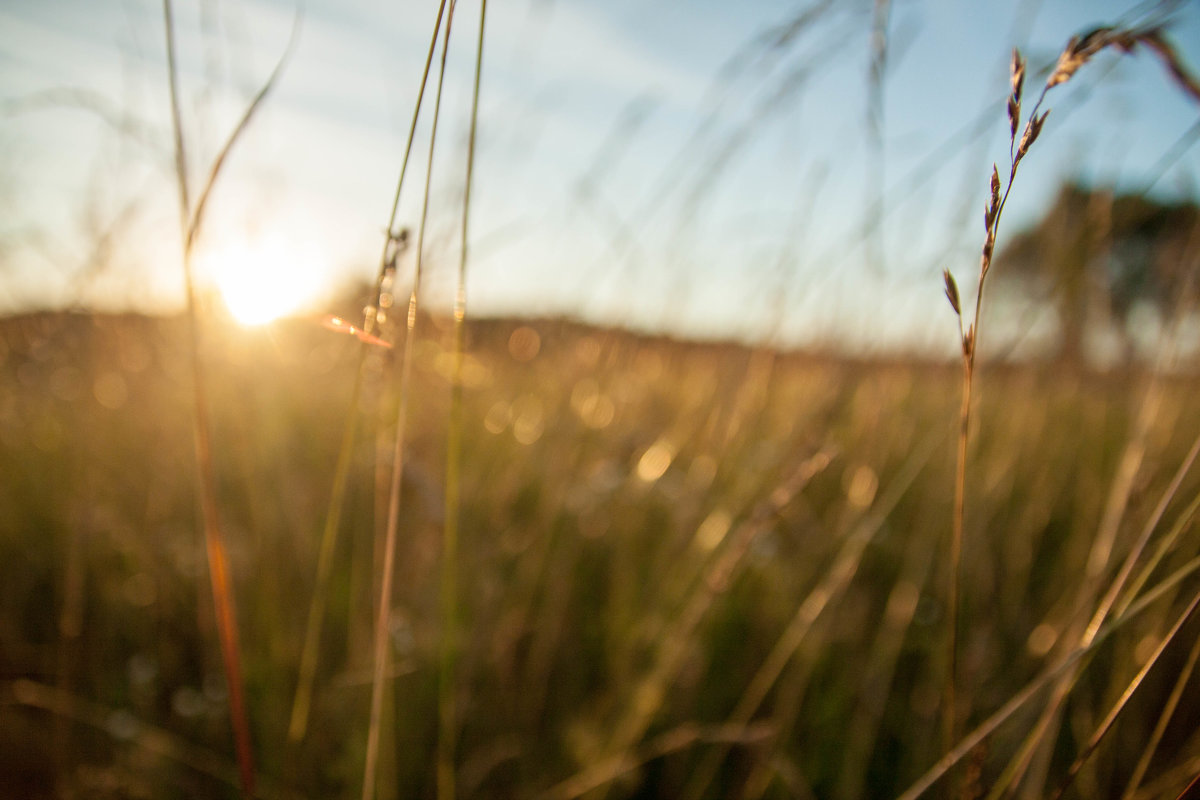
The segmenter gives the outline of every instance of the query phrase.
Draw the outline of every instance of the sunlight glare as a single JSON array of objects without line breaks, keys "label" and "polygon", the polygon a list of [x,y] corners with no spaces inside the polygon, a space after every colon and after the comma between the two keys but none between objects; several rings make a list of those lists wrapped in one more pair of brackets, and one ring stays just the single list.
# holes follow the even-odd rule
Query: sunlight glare
[{"label": "sunlight glare", "polygon": [[319,267],[318,250],[310,243],[300,243],[276,232],[253,239],[226,242],[203,257],[205,271],[215,285],[228,312],[238,323],[248,326],[262,325],[281,317],[301,311],[327,291],[326,280]]}]

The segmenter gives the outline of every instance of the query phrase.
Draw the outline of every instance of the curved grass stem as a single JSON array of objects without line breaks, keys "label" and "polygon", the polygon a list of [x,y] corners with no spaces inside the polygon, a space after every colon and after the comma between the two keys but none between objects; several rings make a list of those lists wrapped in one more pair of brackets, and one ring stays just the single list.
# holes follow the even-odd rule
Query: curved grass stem
[{"label": "curved grass stem", "polygon": [[192,423],[199,499],[202,515],[215,616],[229,698],[229,706],[243,796],[250,797],[255,794],[254,758],[244,691],[236,614],[227,547],[219,513],[210,427],[205,370],[199,340],[199,316],[192,257],[211,191],[229,155],[281,75],[297,37],[300,16],[296,17],[288,47],[268,79],[250,103],[213,162],[194,207],[189,188],[187,151],[179,99],[179,77],[176,55],[174,16],[171,0],[162,0],[174,152],[175,177],[179,198],[180,225],[193,395]]}]

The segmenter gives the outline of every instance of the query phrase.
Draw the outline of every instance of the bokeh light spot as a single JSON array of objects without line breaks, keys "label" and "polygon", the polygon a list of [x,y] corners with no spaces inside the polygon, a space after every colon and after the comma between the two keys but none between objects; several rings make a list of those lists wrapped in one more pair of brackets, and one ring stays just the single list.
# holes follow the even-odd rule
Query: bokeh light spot
[{"label": "bokeh light spot", "polygon": [[649,483],[657,481],[668,469],[674,457],[674,451],[669,442],[663,439],[659,439],[646,450],[639,460],[636,470],[637,476],[643,481]]},{"label": "bokeh light spot", "polygon": [[124,406],[128,398],[128,387],[120,373],[113,371],[108,371],[97,377],[93,385],[93,394],[97,402],[103,407],[110,410],[115,410]]},{"label": "bokeh light spot", "polygon": [[716,548],[723,540],[731,526],[732,518],[728,511],[724,509],[716,509],[708,515],[698,528],[695,537],[696,546],[703,551],[708,552]]},{"label": "bokeh light spot", "polygon": [[533,328],[526,326],[520,326],[513,331],[508,340],[508,349],[513,358],[520,362],[530,362],[538,355],[541,345],[540,335]]},{"label": "bokeh light spot", "polygon": [[544,428],[544,412],[541,400],[534,395],[523,395],[514,405],[514,417],[512,423],[513,434],[517,441],[525,446],[535,443],[542,435]]},{"label": "bokeh light spot", "polygon": [[857,508],[866,508],[874,500],[879,484],[877,475],[872,468],[864,464],[855,469],[852,473],[848,473],[849,477],[845,487],[848,501]]}]

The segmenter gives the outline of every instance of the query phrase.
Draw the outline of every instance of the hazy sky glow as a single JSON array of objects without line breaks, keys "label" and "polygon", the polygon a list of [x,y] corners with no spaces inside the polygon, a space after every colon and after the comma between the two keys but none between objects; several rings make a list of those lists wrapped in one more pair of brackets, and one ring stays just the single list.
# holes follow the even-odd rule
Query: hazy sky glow
[{"label": "hazy sky glow", "polygon": [[[1004,99],[1008,53],[1018,43],[1030,59],[1030,93],[1070,35],[1149,7],[1131,2],[898,0],[889,17],[881,150],[874,148],[868,127],[871,2],[531,0],[489,6],[469,285],[471,313],[563,314],[707,336],[851,337],[859,341],[954,342],[938,273],[949,266],[967,282],[976,267],[990,163],[1007,159]],[[172,179],[161,3],[0,0],[0,146],[0,311],[69,304],[155,309],[177,307],[181,298],[176,197]],[[320,290],[374,275],[437,2],[309,0],[298,42],[281,82],[237,148],[219,184],[202,244],[211,259],[238,242],[261,260],[295,261],[308,305],[320,308]],[[1050,96],[1051,120],[1019,177],[1004,225],[1012,232],[1050,203],[1059,180],[1073,176],[1140,187],[1200,114],[1148,52],[1129,58],[1102,57]],[[176,2],[185,116],[194,183],[286,46],[296,8],[286,2]],[[456,257],[477,4],[463,0],[455,16],[427,236],[430,303],[445,306]],[[1200,150],[1192,147],[1158,176],[1155,193],[1196,197]],[[430,115],[424,111],[399,222],[416,229]],[[1187,63],[1200,66],[1200,7],[1181,4],[1169,34]],[[885,220],[879,234],[862,234],[881,187]],[[812,18],[782,43],[779,32],[808,9]]]}]

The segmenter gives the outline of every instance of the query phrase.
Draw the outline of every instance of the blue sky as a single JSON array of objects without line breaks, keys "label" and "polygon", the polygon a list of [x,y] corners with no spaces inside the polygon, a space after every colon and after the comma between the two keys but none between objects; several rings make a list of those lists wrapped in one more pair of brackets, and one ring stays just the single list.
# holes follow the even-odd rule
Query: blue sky
[{"label": "blue sky", "polygon": [[[972,284],[982,237],[981,214],[991,162],[1008,158],[1004,112],[1008,53],[1018,43],[1030,58],[1029,94],[1070,35],[1147,7],[1130,2],[896,0],[890,8],[880,147],[868,132],[871,2],[517,0],[489,5],[468,289],[472,313],[559,313],[703,336],[782,337],[792,342],[828,335],[863,342],[955,343],[939,279],[944,266]],[[0,4],[0,146],[0,310],[69,304],[155,309],[178,307],[181,292],[160,3],[3,0]],[[312,283],[308,304],[319,308],[322,289],[351,277],[370,278],[376,267],[436,3],[309,0],[288,70],[221,176],[202,250],[245,273],[278,256],[290,264],[287,282]],[[1140,187],[1155,164],[1200,116],[1149,53],[1123,58],[1104,56],[1050,95],[1051,120],[1019,177],[1001,236],[1036,218],[1066,176]],[[197,178],[286,45],[296,7],[287,2],[176,2],[186,126]],[[456,18],[434,174],[427,251],[430,305],[446,306],[457,257],[472,52],[478,5],[462,0]],[[1192,148],[1160,177],[1154,191],[1167,196],[1196,196],[1200,150]],[[1188,64],[1200,65],[1200,7],[1184,3],[1169,34]],[[426,114],[402,202],[401,224],[416,227],[428,134]],[[765,49],[762,36],[813,7],[813,20],[783,46]],[[878,235],[861,233],[881,189],[886,213]],[[269,240],[248,258],[230,255],[237,242]],[[129,123],[121,133],[96,110]]]}]

